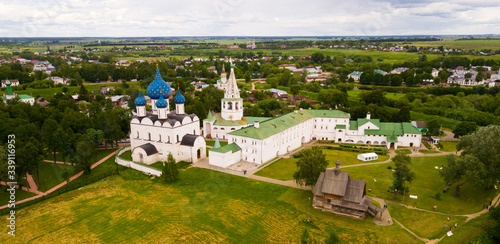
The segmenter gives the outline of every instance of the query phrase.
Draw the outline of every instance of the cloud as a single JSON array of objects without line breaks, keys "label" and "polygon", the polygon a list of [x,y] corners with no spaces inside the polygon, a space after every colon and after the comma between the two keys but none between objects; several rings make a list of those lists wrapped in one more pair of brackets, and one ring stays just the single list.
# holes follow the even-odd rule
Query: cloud
[{"label": "cloud", "polygon": [[11,37],[91,36],[97,37],[173,36],[241,35],[246,36],[313,35],[357,35],[361,36],[378,35],[451,34],[463,34],[500,33],[500,14],[500,5],[497,0],[454,0],[352,0],[348,1],[334,0],[312,0],[304,2],[300,0],[274,1],[213,0],[209,1],[196,0],[174,1],[151,0],[147,1],[119,0],[58,0],[42,1],[0,0],[0,36]]}]

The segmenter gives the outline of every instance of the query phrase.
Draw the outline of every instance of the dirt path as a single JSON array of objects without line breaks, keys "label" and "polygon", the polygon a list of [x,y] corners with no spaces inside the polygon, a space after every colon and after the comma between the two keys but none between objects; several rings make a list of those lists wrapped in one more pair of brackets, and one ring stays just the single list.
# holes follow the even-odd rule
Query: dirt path
[{"label": "dirt path", "polygon": [[[27,192],[28,191],[38,194],[37,195],[29,198],[18,201],[16,201],[16,204],[18,204],[30,201],[41,197],[51,193],[66,185],[67,184],[72,181],[83,175],[83,171],[82,171],[70,178],[69,181],[65,181],[56,186],[44,193],[39,191],[33,192],[30,187],[30,189],[23,187],[23,191],[25,188]],[[93,169],[111,157],[115,155],[120,148],[117,149],[117,150],[111,153],[97,162],[92,165],[90,169]],[[8,205],[3,205],[5,206],[0,206],[0,210],[8,207]],[[0,182],[1,183],[3,184],[4,182]],[[18,188],[17,186],[16,184],[16,188]]]},{"label": "dirt path", "polygon": [[[57,164],[71,165],[71,163],[67,162],[56,161]],[[54,163],[54,161],[52,160],[42,160],[45,162]]]}]

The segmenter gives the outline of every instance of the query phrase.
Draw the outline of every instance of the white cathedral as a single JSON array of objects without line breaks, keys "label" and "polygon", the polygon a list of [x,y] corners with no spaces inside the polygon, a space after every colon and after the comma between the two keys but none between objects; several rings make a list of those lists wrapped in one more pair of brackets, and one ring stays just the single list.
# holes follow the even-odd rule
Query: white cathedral
[{"label": "white cathedral", "polygon": [[153,111],[146,111],[146,106],[147,102],[140,92],[135,102],[137,115],[133,117],[130,123],[131,130],[130,137],[133,161],[148,164],[152,164],[158,161],[166,161],[170,152],[177,161],[195,162],[206,157],[206,143],[204,138],[200,136],[201,132],[199,118],[194,114],[186,114],[184,110],[185,99],[179,90],[173,100],[176,106],[175,111],[170,111],[169,106],[169,99],[171,95],[171,89],[168,83],[163,80],[157,66],[155,78],[149,86],[147,90],[147,94],[151,99],[150,105]]}]

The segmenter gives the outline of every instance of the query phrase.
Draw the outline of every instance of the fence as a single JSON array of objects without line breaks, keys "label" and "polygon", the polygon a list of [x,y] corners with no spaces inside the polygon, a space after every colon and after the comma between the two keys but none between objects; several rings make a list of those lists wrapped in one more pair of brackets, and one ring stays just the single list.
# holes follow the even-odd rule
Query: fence
[{"label": "fence", "polygon": [[159,177],[162,173],[162,172],[156,169],[151,168],[147,166],[138,164],[131,161],[125,160],[119,157],[122,154],[126,151],[131,150],[130,146],[122,148],[119,152],[118,152],[116,157],[115,158],[115,162],[120,165],[130,168],[132,168],[139,171]]}]

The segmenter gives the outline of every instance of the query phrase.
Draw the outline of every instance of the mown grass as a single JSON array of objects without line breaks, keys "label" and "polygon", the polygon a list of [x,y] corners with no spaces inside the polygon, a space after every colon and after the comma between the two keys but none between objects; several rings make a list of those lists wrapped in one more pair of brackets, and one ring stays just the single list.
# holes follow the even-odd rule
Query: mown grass
[{"label": "mown grass", "polygon": [[180,173],[180,180],[172,184],[166,184],[157,179],[153,180],[134,170],[125,170],[121,174],[48,200],[22,209],[16,213],[16,217],[20,220],[17,224],[16,238],[9,237],[5,234],[0,236],[0,243],[53,242],[110,242],[117,243],[152,242],[169,243],[197,243],[201,242],[244,243],[298,243],[303,230],[308,227],[312,239],[322,243],[330,230],[335,231],[344,243],[371,243],[375,240],[381,243],[418,243],[417,239],[397,225],[383,227],[375,225],[371,217],[359,220],[337,216],[311,208],[311,224],[306,224],[309,202],[308,198],[312,196],[311,192],[198,168],[191,168]]},{"label": "mown grass", "polygon": [[441,151],[449,152],[453,152],[457,150],[456,148],[457,142],[447,141],[440,141],[440,143],[442,146]]},{"label": "mown grass", "polygon": [[[95,150],[95,152],[97,155],[97,161],[98,161],[116,150],[116,148],[114,149],[109,148],[107,149],[103,149]],[[61,153],[57,153],[56,156],[56,161],[63,162],[69,162],[69,158],[64,158],[64,157]],[[48,154],[45,154],[45,160],[49,160],[53,161],[54,159],[54,155],[50,153],[46,153]],[[91,160],[94,162],[96,158],[95,154],[93,154]]]},{"label": "mown grass", "polygon": [[[69,171],[69,177],[71,177],[75,174],[73,166],[68,165],[58,164],[54,165],[54,163],[44,162],[39,163],[40,184],[38,187],[40,191],[44,192],[49,190],[54,187],[66,180],[63,176],[63,171],[65,170]],[[36,178],[35,181],[36,183]]]},{"label": "mown grass", "polygon": [[[296,162],[300,159],[297,158],[283,158],[262,169],[254,174],[261,176],[285,181],[288,180],[293,180],[293,175],[297,170]],[[337,150],[326,149],[322,149],[322,150],[326,157],[326,159],[329,163],[328,168],[336,167],[335,162],[339,158],[341,162],[341,166],[352,165],[366,163],[381,162],[389,159],[389,155],[379,155],[379,158],[376,160],[365,162],[357,159],[357,155],[361,153],[343,151]]]},{"label": "mown grass", "polygon": [[483,237],[489,229],[495,226],[495,222],[493,218],[491,218],[489,214],[485,214],[473,219],[462,226],[459,224],[458,228],[453,230],[453,235],[449,237],[447,235],[439,242],[444,244],[465,243],[472,243],[493,244],[494,242],[488,238]]},{"label": "mown grass", "polygon": [[411,154],[412,152],[411,150],[407,149],[400,149],[395,151],[397,152],[395,153],[402,154]]},{"label": "mown grass", "polygon": [[[7,186],[1,185],[0,186],[0,206],[3,206],[9,204],[10,196],[11,196],[10,192],[7,191]],[[18,201],[35,196],[36,194],[22,190],[16,189],[15,194],[15,200]]]},{"label": "mown grass", "polygon": [[[409,191],[406,192],[405,203],[409,205],[424,209],[433,210],[434,205],[437,207],[437,211],[452,214],[468,214],[480,211],[483,205],[490,202],[499,191],[494,189],[490,190],[486,190],[481,188],[474,188],[471,183],[467,183],[461,187],[461,197],[454,197],[455,184],[452,184],[446,193],[441,193],[447,185],[439,174],[439,168],[446,164],[446,156],[438,156],[436,157],[416,157],[412,158],[411,170],[415,172],[415,178],[412,182],[408,184]],[[392,184],[393,180],[393,171],[387,167],[391,166],[393,170],[395,166],[393,162],[386,164],[344,168],[342,171],[350,172],[350,177],[354,179],[365,180],[367,189],[372,189],[367,195],[387,199],[393,201],[402,202],[403,196],[399,193],[395,200],[394,193],[389,192],[389,188]],[[439,200],[435,198],[437,192],[441,194]],[[409,195],[417,195],[417,199],[409,198]],[[438,169],[434,168],[438,165]]]},{"label": "mown grass", "polygon": [[[466,217],[461,217],[449,215],[445,215],[426,212],[418,210],[411,209],[395,204],[388,204],[388,208],[392,217],[397,220],[403,225],[419,236],[424,238],[431,239],[437,239],[445,235],[448,230],[445,230],[445,225],[449,227],[457,223],[457,226],[462,226],[466,219]],[[449,218],[449,221],[446,219]]]}]

